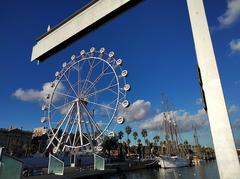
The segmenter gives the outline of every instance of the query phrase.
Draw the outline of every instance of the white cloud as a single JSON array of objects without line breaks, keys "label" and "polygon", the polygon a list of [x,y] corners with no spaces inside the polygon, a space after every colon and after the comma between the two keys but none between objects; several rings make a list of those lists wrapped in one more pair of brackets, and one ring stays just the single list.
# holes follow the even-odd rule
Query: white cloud
[{"label": "white cloud", "polygon": [[227,8],[224,14],[218,17],[218,20],[220,24],[220,28],[225,28],[230,27],[230,26],[238,21],[240,16],[240,0],[228,0],[227,3]]},{"label": "white cloud", "polygon": [[151,110],[151,103],[148,101],[141,100],[137,100],[132,104],[131,104],[129,108],[125,111],[123,115],[125,116],[127,122],[130,122],[144,119],[150,112]]},{"label": "white cloud", "polygon": [[22,90],[24,89],[20,88],[16,90],[13,94],[13,96],[14,96],[20,100],[25,101],[41,101],[43,97],[42,93],[39,91],[33,90],[35,89]]},{"label": "white cloud", "polygon": [[[180,111],[175,111],[174,113],[179,132],[187,132],[192,131],[192,126],[196,127],[198,129],[204,128],[209,126],[208,120],[206,120],[206,114],[204,110],[200,110],[195,114],[192,115],[187,112],[182,112],[182,110]],[[159,130],[163,130],[163,113],[161,113],[154,116],[153,119],[149,119],[147,120],[142,124],[140,126],[141,129],[145,128],[151,130],[155,130],[155,131]]]},{"label": "white cloud", "polygon": [[202,98],[198,98],[196,101],[197,106],[198,105],[202,105],[203,103],[203,99]]},{"label": "white cloud", "polygon": [[[21,88],[17,89],[12,95],[18,99],[22,101],[31,102],[40,102],[45,101],[45,99],[46,95],[51,94],[53,92],[53,88],[51,86],[51,82],[48,82],[43,84],[42,90],[31,89],[27,89],[25,90]],[[58,86],[59,87],[57,87],[59,91],[63,90],[64,88],[62,84],[60,82]],[[55,95],[55,96],[54,100],[58,100],[60,97],[59,95]]]},{"label": "white cloud", "polygon": [[228,109],[229,114],[235,113],[240,111],[240,107],[236,105],[231,105]]},{"label": "white cloud", "polygon": [[233,53],[240,52],[240,39],[233,39],[229,44],[230,48],[232,52]]},{"label": "white cloud", "polygon": [[234,123],[232,125],[233,128],[239,128],[240,126],[240,118],[236,119]]}]

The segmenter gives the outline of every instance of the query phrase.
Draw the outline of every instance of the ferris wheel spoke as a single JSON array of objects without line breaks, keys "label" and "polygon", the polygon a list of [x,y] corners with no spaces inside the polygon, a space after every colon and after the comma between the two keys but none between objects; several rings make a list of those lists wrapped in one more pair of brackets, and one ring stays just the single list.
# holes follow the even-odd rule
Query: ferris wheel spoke
[{"label": "ferris wheel spoke", "polygon": [[117,95],[119,94],[115,91],[111,89],[108,89],[108,90]]},{"label": "ferris wheel spoke", "polygon": [[[109,90],[114,87],[117,86],[118,86],[118,84],[114,84],[114,85],[109,86],[100,90],[96,91],[85,96],[86,97],[90,97],[98,94],[103,92],[107,90]],[[116,92],[113,93],[118,94]]]},{"label": "ferris wheel spoke", "polygon": [[87,123],[85,121],[85,128],[88,136],[87,139],[88,140],[91,147],[93,150],[92,137],[91,135],[90,135]]},{"label": "ferris wheel spoke", "polygon": [[70,87],[76,96],[77,98],[78,96],[76,92],[70,82],[68,78],[64,72],[64,76]]},{"label": "ferris wheel spoke", "polygon": [[81,118],[81,114],[79,113],[81,113],[80,109],[79,105],[80,106],[79,102],[77,102],[77,110],[78,120],[78,124],[80,136],[80,143],[82,147],[83,143],[82,132],[83,134],[82,130],[82,127],[81,122],[82,124]]},{"label": "ferris wheel spoke", "polygon": [[51,105],[52,105],[54,109],[53,109],[49,112],[53,112],[54,111],[65,107],[68,106],[74,102],[76,101],[74,100],[72,101],[71,101],[67,103],[63,104],[65,105],[56,106],[51,103]]},{"label": "ferris wheel spoke", "polygon": [[55,93],[60,95],[68,97],[73,98],[75,99],[76,97],[66,94],[56,91],[55,92]]},{"label": "ferris wheel spoke", "polygon": [[99,65],[102,61],[97,62],[93,67],[94,67],[94,68]]},{"label": "ferris wheel spoke", "polygon": [[74,107],[73,107],[70,113],[71,113],[68,117],[67,123],[66,124],[62,133],[59,141],[57,146],[59,149],[59,147],[62,142],[64,136],[67,128],[69,124],[72,114],[72,113],[74,109]]},{"label": "ferris wheel spoke", "polygon": [[77,92],[79,97],[80,93],[80,86],[81,78],[80,65],[78,61],[78,82],[77,83],[78,87],[78,91]]},{"label": "ferris wheel spoke", "polygon": [[111,102],[107,105],[115,104],[113,103],[117,102],[118,98],[115,99]]},{"label": "ferris wheel spoke", "polygon": [[[75,112],[75,116],[71,115],[73,116],[71,122],[72,122],[70,130],[68,133],[67,139],[66,140],[66,144],[67,144],[69,139],[70,139],[69,143],[71,144],[69,145],[73,145],[70,143],[72,143],[71,139],[71,135],[74,127],[75,121],[77,117],[77,115]],[[75,108],[76,110],[76,107]],[[70,127],[70,126],[69,125],[69,127]]]},{"label": "ferris wheel spoke", "polygon": [[100,73],[100,74],[94,81],[84,92],[84,94],[88,93],[88,91],[92,89],[92,88],[96,86],[96,85],[104,75],[107,70],[108,70],[109,66],[104,70],[104,71]]},{"label": "ferris wheel spoke", "polygon": [[78,124],[78,121],[75,129],[75,131],[73,141],[72,145],[73,145],[74,148],[75,146],[76,140],[78,129],[79,122]]},{"label": "ferris wheel spoke", "polygon": [[105,110],[109,119],[111,118],[109,113],[109,109],[107,108],[105,108]]},{"label": "ferris wheel spoke", "polygon": [[119,91],[120,93],[125,96],[125,92],[124,94],[120,89]]},{"label": "ferris wheel spoke", "polygon": [[93,117],[88,110],[84,104],[80,103],[83,107],[83,108],[86,112],[87,114],[90,118],[92,123],[99,132],[102,133],[102,131],[96,122],[93,118]]},{"label": "ferris wheel spoke", "polygon": [[115,79],[115,75],[114,75],[110,82],[108,86],[111,86]]},{"label": "ferris wheel spoke", "polygon": [[71,140],[69,140],[73,129],[74,125],[75,122],[73,120],[70,131],[69,132],[66,140],[66,144],[68,141],[68,139],[71,146]]},{"label": "ferris wheel spoke", "polygon": [[90,68],[87,74],[86,80],[84,82],[83,86],[81,90],[81,94],[83,91],[84,89],[85,91],[86,86],[86,82],[89,81],[93,70],[93,65],[95,61],[95,60],[94,58],[92,63],[91,64],[90,60],[88,60]]},{"label": "ferris wheel spoke", "polygon": [[104,73],[104,75],[110,75],[115,73],[113,72],[107,72],[109,73]]},{"label": "ferris wheel spoke", "polygon": [[105,105],[96,103],[97,102],[87,101],[87,103],[93,104],[107,109],[115,110],[116,109]]},{"label": "ferris wheel spoke", "polygon": [[51,144],[58,133],[61,127],[65,121],[72,109],[74,105],[75,104],[72,104],[66,115],[59,126],[58,126],[57,130],[54,134],[50,140],[50,141],[47,147],[48,148]]}]

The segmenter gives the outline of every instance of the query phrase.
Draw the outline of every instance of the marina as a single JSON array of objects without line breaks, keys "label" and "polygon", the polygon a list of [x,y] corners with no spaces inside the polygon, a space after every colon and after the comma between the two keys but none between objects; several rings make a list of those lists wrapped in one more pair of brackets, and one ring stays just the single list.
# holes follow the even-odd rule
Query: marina
[{"label": "marina", "polygon": [[[81,169],[72,169],[70,168],[66,170],[66,175],[63,176],[45,175],[44,174],[44,178],[48,179],[63,178],[67,179],[88,178],[96,178],[117,179],[121,179],[123,178],[128,179],[137,178],[142,177],[140,178],[146,179],[150,177],[153,179],[162,178],[170,179],[187,178],[194,178],[198,179],[213,178],[218,179],[219,177],[217,169],[217,166],[215,161],[212,161],[208,162],[203,162],[199,165],[190,167],[175,168],[169,169],[164,169],[156,167],[155,168],[141,169],[118,171],[115,169],[110,169],[103,171],[91,171],[93,170],[85,171],[84,170],[78,171]],[[22,177],[25,179],[39,179],[43,178],[43,176],[37,176],[33,177]]]}]

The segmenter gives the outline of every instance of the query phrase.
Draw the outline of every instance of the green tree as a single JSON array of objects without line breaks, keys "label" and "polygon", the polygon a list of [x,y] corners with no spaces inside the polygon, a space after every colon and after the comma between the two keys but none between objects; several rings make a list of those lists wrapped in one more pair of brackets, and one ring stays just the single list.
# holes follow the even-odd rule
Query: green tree
[{"label": "green tree", "polygon": [[133,136],[135,141],[135,145],[137,145],[138,132],[137,134],[136,130],[134,133],[133,131]]},{"label": "green tree", "polygon": [[110,151],[116,149],[117,149],[118,145],[117,147],[117,139],[114,137],[110,137],[106,136],[104,139],[103,143],[102,144],[103,150],[106,151],[107,149],[108,153],[109,158],[110,156]]},{"label": "green tree", "polygon": [[131,142],[130,139],[127,139],[126,143],[129,148]]},{"label": "green tree", "polygon": [[129,136],[132,131],[131,127],[129,126],[128,125],[125,129],[125,131],[127,135],[127,139],[129,139]]},{"label": "green tree", "polygon": [[142,129],[141,133],[143,138],[144,138],[145,144],[146,146],[146,144],[147,130],[146,129]]},{"label": "green tree", "polygon": [[141,143],[141,139],[138,139],[137,141],[138,147]]},{"label": "green tree", "polygon": [[150,143],[148,139],[146,139],[145,142],[146,146],[149,146]]}]

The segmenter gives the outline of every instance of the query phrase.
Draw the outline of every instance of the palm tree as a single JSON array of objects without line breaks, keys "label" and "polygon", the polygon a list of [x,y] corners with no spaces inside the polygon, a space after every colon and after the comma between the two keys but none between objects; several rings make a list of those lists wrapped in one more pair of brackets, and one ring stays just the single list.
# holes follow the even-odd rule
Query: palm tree
[{"label": "palm tree", "polygon": [[129,126],[128,125],[125,129],[125,131],[127,135],[127,139],[129,139],[129,136],[132,131],[131,127]]},{"label": "palm tree", "polygon": [[142,144],[141,143],[141,139],[138,139],[137,142],[138,145]]},{"label": "palm tree", "polygon": [[118,134],[118,138],[121,144],[122,140],[124,133],[121,131],[119,131]]},{"label": "palm tree", "polygon": [[138,132],[137,134],[136,130],[134,133],[133,131],[133,136],[135,141],[135,145],[137,145]]},{"label": "palm tree", "polygon": [[145,143],[148,147],[150,143],[148,139],[146,139],[145,142]]},{"label": "palm tree", "polygon": [[142,129],[141,133],[143,138],[144,138],[145,143],[146,145],[146,140],[145,139],[147,136],[147,130],[146,129]]},{"label": "palm tree", "polygon": [[126,143],[129,148],[131,142],[130,139],[127,139]]},{"label": "palm tree", "polygon": [[160,136],[156,135],[158,136],[154,136],[153,141],[154,139],[154,144],[157,145],[160,139]]}]

